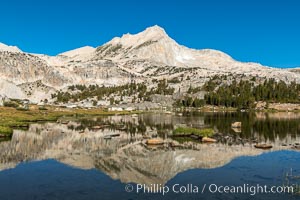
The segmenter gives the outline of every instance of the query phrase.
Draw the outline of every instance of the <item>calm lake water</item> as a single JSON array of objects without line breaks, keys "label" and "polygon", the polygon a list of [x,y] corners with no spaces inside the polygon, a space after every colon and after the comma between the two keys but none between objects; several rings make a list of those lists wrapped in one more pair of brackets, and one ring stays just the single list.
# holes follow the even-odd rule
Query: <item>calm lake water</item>
[{"label": "calm lake water", "polygon": [[[254,194],[253,187],[257,185],[271,187],[295,186],[295,193],[300,180],[300,154],[299,150],[300,136],[300,115],[293,113],[276,113],[272,114],[256,113],[200,113],[162,114],[148,113],[139,115],[69,118],[62,118],[56,123],[32,124],[28,130],[15,130],[11,140],[0,142],[0,200],[29,200],[34,199],[57,200],[130,199],[300,199],[300,195],[282,193]],[[172,138],[171,133],[177,126],[188,126],[198,128],[213,128],[217,134],[218,143],[208,144],[189,138]],[[221,188],[220,192],[214,192],[216,186],[242,187],[249,191],[243,194],[225,193]],[[150,147],[145,144],[146,139],[155,137],[165,139],[165,145],[161,146]],[[269,150],[264,150],[253,148],[255,143],[265,143],[272,144],[273,148]],[[230,124],[237,121],[242,122],[242,129],[232,129]],[[169,190],[163,195],[162,190]],[[177,144],[175,147],[169,144]]]}]

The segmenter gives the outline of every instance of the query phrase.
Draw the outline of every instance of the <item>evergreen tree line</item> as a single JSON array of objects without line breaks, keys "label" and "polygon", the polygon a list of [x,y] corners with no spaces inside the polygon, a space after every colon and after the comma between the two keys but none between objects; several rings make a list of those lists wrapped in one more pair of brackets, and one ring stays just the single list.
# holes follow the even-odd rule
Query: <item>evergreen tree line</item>
[{"label": "evergreen tree line", "polygon": [[[221,80],[214,77],[202,86],[202,90],[207,92],[205,95],[204,100],[194,99],[190,97],[186,97],[176,102],[176,106],[193,107],[200,107],[206,104],[209,105],[231,107],[242,109],[242,108],[247,109],[255,107],[255,102],[259,101],[263,101],[269,103],[300,103],[299,95],[300,93],[300,85],[295,82],[288,84],[283,81],[277,81],[274,79],[268,79],[261,83],[256,83],[255,79],[247,80],[243,80],[237,81],[234,79],[230,85],[222,84],[222,80]],[[200,88],[195,88],[189,87],[188,93],[198,92]]]},{"label": "evergreen tree line", "polygon": [[[150,96],[154,94],[171,95],[174,93],[174,88],[170,87],[169,86],[166,80],[161,80],[157,82],[157,87],[152,88],[148,90],[148,89],[145,83],[136,83],[134,82],[120,86],[104,87],[106,86],[92,85],[87,86],[85,85],[73,85],[68,87],[68,91],[64,92],[63,91],[59,91],[51,96],[52,98],[56,98],[56,103],[62,102],[65,103],[72,101],[72,102],[76,102],[81,101],[88,98],[92,98],[96,97],[98,101],[106,97],[110,96],[112,94],[120,96],[120,100],[122,101],[124,96],[131,96],[136,95],[140,100],[147,101],[151,101]],[[115,101],[111,99],[114,97],[110,98],[111,103],[115,103]]]},{"label": "evergreen tree line", "polygon": [[275,81],[275,79],[269,79],[260,84],[256,84],[247,80],[246,82],[242,80],[238,82],[234,80],[231,85],[222,85],[218,87],[213,91],[209,91],[205,96],[205,100],[206,104],[220,106],[240,108],[244,108],[246,109],[255,107],[255,102],[259,101],[263,101],[271,103],[299,103],[300,85],[294,82],[287,84],[283,81]]},{"label": "evergreen tree line", "polygon": [[195,98],[189,97],[184,97],[183,99],[179,99],[175,102],[174,106],[179,107],[192,107],[196,108],[203,107],[206,103],[204,99]]}]

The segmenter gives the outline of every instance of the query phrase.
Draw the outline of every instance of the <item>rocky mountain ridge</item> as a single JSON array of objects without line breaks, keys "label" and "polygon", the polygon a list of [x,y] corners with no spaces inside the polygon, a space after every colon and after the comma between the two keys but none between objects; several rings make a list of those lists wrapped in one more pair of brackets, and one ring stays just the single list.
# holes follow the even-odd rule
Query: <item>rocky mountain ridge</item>
[{"label": "rocky mountain ridge", "polygon": [[132,81],[150,84],[153,79],[172,79],[177,78],[181,81],[173,85],[176,92],[180,87],[182,91],[187,89],[190,85],[199,86],[203,85],[209,78],[215,75],[230,75],[234,76],[239,75],[252,77],[273,78],[287,82],[295,81],[300,83],[300,74],[292,70],[281,69],[266,67],[256,63],[244,63],[236,61],[228,55],[220,51],[207,49],[201,50],[190,49],[179,44],[168,36],[164,29],[158,26],[154,26],[148,28],[142,32],[135,34],[126,34],[121,37],[116,37],[99,47],[95,48],[87,46],[53,56],[38,54],[25,53],[16,47],[8,46],[0,43],[0,94],[5,95],[11,98],[27,98],[34,102],[51,98],[51,94],[58,90],[63,90],[71,85],[81,84],[86,85],[95,84],[109,86],[123,85]]}]

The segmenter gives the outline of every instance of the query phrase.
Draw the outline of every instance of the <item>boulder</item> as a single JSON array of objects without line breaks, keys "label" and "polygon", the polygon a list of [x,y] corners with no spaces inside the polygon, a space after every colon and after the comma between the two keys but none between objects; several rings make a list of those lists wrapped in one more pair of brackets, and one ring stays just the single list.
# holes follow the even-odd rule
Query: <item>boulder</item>
[{"label": "boulder", "polygon": [[264,149],[269,149],[273,147],[271,144],[255,144],[254,146],[255,148]]},{"label": "boulder", "polygon": [[256,104],[255,109],[258,110],[262,110],[267,108],[267,103],[263,101],[258,101]]},{"label": "boulder", "polygon": [[147,145],[163,145],[164,143],[165,142],[161,139],[157,138],[152,138],[154,139],[148,139],[146,142]]},{"label": "boulder", "polygon": [[171,147],[180,147],[181,146],[179,142],[174,140],[175,141],[173,141],[170,143]]},{"label": "boulder", "polygon": [[92,129],[100,129],[104,127],[101,126],[93,126]]},{"label": "boulder", "polygon": [[217,142],[217,140],[212,138],[207,137],[203,137],[202,140],[202,142],[213,143]]},{"label": "boulder", "polygon": [[241,128],[238,128],[232,127],[232,130],[236,133],[241,133],[242,132]]},{"label": "boulder", "polygon": [[231,124],[231,127],[234,128],[241,128],[242,124],[241,122],[235,122]]}]

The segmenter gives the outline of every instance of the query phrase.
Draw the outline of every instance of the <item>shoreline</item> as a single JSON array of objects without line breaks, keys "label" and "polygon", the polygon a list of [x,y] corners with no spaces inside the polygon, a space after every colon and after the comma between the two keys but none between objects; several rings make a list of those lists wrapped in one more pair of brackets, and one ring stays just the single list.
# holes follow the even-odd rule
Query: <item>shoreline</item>
[{"label": "shoreline", "polygon": [[28,128],[29,124],[40,122],[44,122],[57,121],[61,117],[68,117],[73,116],[77,117],[84,116],[96,116],[119,115],[123,115],[136,114],[148,112],[157,112],[167,114],[173,114],[187,112],[205,112],[209,113],[220,112],[234,112],[257,113],[300,113],[300,110],[289,110],[264,109],[256,110],[258,109],[239,110],[236,108],[232,108],[212,106],[206,106],[198,108],[194,108],[188,107],[183,108],[174,107],[170,109],[162,110],[163,109],[145,110],[136,110],[128,111],[124,110],[120,111],[110,111],[105,108],[93,108],[89,109],[79,108],[65,108],[54,106],[45,106],[46,110],[40,110],[38,105],[30,105],[28,110],[19,110],[15,108],[9,107],[0,107],[0,137],[9,137],[12,135],[13,129],[17,129]]},{"label": "shoreline", "polygon": [[46,106],[47,110],[39,110],[37,106],[30,106],[30,109],[25,111],[9,107],[0,107],[0,136],[5,137],[9,137],[12,135],[13,129],[27,128],[30,124],[40,122],[46,122],[57,121],[60,117],[77,116],[75,117],[88,115],[91,116],[99,116],[116,115],[137,114],[143,111],[106,111],[103,109],[78,109],[62,108],[51,106]]}]

